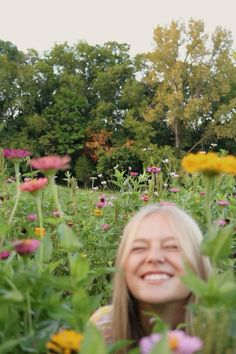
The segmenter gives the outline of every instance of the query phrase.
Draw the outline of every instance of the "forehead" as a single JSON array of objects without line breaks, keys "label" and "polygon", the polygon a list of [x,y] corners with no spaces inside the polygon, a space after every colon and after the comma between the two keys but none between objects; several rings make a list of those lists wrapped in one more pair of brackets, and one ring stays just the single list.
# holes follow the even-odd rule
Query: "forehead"
[{"label": "forehead", "polygon": [[134,239],[135,240],[142,239],[161,238],[159,239],[166,238],[176,238],[176,234],[173,227],[171,221],[170,223],[169,217],[163,214],[152,214],[147,216],[139,223]]}]

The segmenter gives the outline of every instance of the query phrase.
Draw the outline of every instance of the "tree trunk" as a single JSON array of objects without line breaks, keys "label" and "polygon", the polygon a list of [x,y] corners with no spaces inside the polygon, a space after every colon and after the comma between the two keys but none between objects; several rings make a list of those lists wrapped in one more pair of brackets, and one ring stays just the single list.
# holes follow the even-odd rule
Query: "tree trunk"
[{"label": "tree trunk", "polygon": [[178,118],[175,118],[174,121],[174,126],[175,142],[175,148],[178,149],[179,149],[180,145],[180,138],[179,123]]}]

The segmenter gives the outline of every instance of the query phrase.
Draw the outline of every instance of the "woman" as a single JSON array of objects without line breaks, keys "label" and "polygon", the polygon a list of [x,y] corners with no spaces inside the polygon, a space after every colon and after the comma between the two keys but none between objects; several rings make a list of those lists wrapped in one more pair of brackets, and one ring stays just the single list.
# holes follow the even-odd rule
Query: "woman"
[{"label": "woman", "polygon": [[194,297],[179,278],[185,273],[184,266],[185,261],[202,279],[207,279],[211,268],[208,258],[200,254],[200,244],[202,240],[202,234],[195,221],[184,211],[173,205],[164,205],[154,204],[143,208],[131,219],[124,230],[123,236],[117,253],[116,266],[118,270],[115,274],[112,305],[100,309],[92,316],[91,321],[101,330],[108,345],[122,339],[130,339],[137,343],[141,337],[151,334],[153,324],[150,313],[156,314],[174,330],[180,323],[191,321],[186,307],[190,302],[195,301]]}]

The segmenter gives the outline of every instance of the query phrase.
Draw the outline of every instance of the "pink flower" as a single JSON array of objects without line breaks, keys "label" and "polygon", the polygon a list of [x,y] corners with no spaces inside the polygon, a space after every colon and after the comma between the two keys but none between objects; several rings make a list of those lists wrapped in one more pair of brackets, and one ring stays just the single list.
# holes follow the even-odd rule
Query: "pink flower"
[{"label": "pink flower", "polygon": [[160,167],[153,166],[151,167],[147,167],[146,171],[152,173],[158,173],[162,170],[161,169]]},{"label": "pink flower", "polygon": [[13,243],[15,251],[19,254],[21,254],[21,255],[35,252],[38,248],[40,244],[40,241],[36,239],[24,239],[26,240],[22,240],[16,241]]},{"label": "pink flower", "polygon": [[102,208],[106,206],[107,204],[106,200],[106,196],[105,195],[101,195],[100,200],[96,203],[96,207],[98,208]]},{"label": "pink flower", "polygon": [[60,217],[62,213],[58,210],[53,210],[52,214],[54,218],[55,217]]},{"label": "pink flower", "polygon": [[61,157],[56,155],[51,155],[53,156],[46,156],[39,158],[35,158],[31,159],[30,163],[33,168],[45,171],[52,170],[56,170],[61,169],[63,170],[69,168],[69,165],[70,157],[68,156]]},{"label": "pink flower", "polygon": [[230,202],[225,200],[221,200],[217,201],[217,204],[221,206],[226,206],[230,205]]},{"label": "pink flower", "polygon": [[167,201],[160,201],[159,204],[161,206],[175,206],[175,203]]},{"label": "pink flower", "polygon": [[138,172],[130,172],[130,176],[133,177],[134,177],[138,176]]},{"label": "pink flower", "polygon": [[28,214],[27,216],[27,220],[30,221],[36,221],[37,219],[37,215],[32,213],[33,214]]},{"label": "pink flower", "polygon": [[24,183],[19,186],[21,187],[19,187],[22,192],[36,192],[38,190],[43,189],[48,182],[48,179],[46,178],[41,178],[37,179],[34,179],[30,181]]},{"label": "pink flower", "polygon": [[180,188],[174,187],[176,188],[171,188],[169,191],[173,193],[176,193],[180,191]]},{"label": "pink flower", "polygon": [[[194,336],[190,336],[179,330],[175,330],[173,331],[169,331],[168,334],[168,341],[169,347],[172,352],[176,354],[192,354],[198,351],[202,348],[203,344],[200,338]],[[153,334],[147,337],[144,337],[140,340],[139,345],[141,350],[141,354],[149,354],[154,346],[154,345],[160,341],[162,337],[161,334]]]},{"label": "pink flower", "polygon": [[149,197],[148,195],[144,194],[140,196],[140,199],[144,202],[148,202],[150,198]]},{"label": "pink flower", "polygon": [[104,231],[107,231],[109,229],[110,225],[106,223],[105,223],[101,225],[101,229]]},{"label": "pink flower", "polygon": [[2,251],[1,253],[0,251],[0,259],[3,259],[1,260],[6,259],[10,256],[10,252],[6,251]]},{"label": "pink flower", "polygon": [[219,225],[219,226],[223,226],[227,224],[227,221],[224,219],[217,219],[219,220],[215,220],[215,223]]},{"label": "pink flower", "polygon": [[201,196],[205,196],[206,192],[204,191],[200,191],[199,194]]},{"label": "pink flower", "polygon": [[3,149],[3,154],[4,158],[11,159],[21,159],[31,155],[31,152],[27,151],[28,150],[18,149]]}]

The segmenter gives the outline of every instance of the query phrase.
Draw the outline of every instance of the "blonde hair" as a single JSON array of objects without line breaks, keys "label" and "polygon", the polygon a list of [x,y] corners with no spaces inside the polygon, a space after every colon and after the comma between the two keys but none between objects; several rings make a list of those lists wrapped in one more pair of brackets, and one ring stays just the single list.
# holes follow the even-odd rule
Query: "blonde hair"
[{"label": "blonde hair", "polygon": [[[184,258],[198,276],[205,280],[208,278],[211,268],[209,259],[201,254],[200,249],[200,244],[203,237],[199,227],[189,214],[178,207],[173,205],[167,205],[153,204],[142,208],[129,222],[125,228],[123,234],[118,250],[116,260],[116,266],[118,270],[114,276],[113,297],[112,302],[113,306],[112,333],[114,341],[125,339],[129,339],[138,340],[141,334],[136,324],[136,335],[134,326],[139,320],[137,317],[134,322],[132,318],[137,313],[135,306],[135,300],[129,292],[125,279],[123,271],[126,261],[140,225],[143,220],[151,215],[157,214],[165,216],[170,226],[173,230],[175,236],[178,240]],[[195,301],[192,295],[188,301]]]}]

